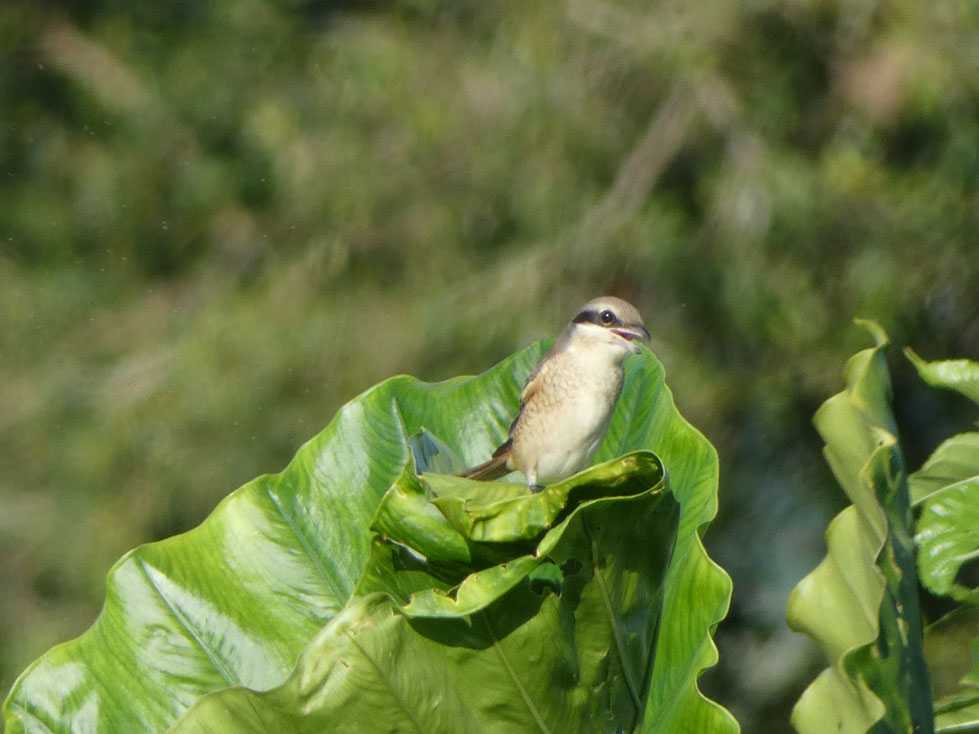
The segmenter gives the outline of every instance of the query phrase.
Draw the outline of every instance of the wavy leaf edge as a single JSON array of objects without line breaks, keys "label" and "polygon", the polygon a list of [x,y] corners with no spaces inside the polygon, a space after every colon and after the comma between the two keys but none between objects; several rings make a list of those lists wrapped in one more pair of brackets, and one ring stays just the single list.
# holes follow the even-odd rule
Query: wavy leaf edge
[{"label": "wavy leaf edge", "polygon": [[[369,388],[340,408],[334,418],[325,429],[302,444],[293,459],[278,473],[261,475],[246,483],[223,498],[203,521],[193,528],[172,537],[140,545],[130,550],[114,563],[107,574],[106,601],[91,626],[75,638],[59,643],[25,669],[15,681],[4,704],[5,718],[13,718],[15,708],[32,717],[13,698],[21,683],[44,665],[51,655],[67,652],[82,641],[97,635],[99,626],[105,624],[119,571],[135,559],[150,551],[166,552],[171,543],[195,539],[205,534],[209,525],[245,496],[255,493],[267,493],[279,485],[293,466],[300,461],[344,413],[357,408],[357,404],[378,392],[391,391],[401,384],[428,389],[458,386],[497,370],[523,369],[528,356],[539,358],[546,344],[537,343],[512,355],[477,377],[460,376],[436,383],[424,382],[408,375],[395,375]],[[659,381],[658,387],[666,397],[670,424],[691,433],[693,438],[707,447],[707,455],[712,463],[710,488],[698,488],[697,505],[701,509],[689,550],[692,564],[700,564],[712,579],[714,602],[710,605],[715,611],[696,652],[692,649],[689,659],[689,691],[712,713],[707,714],[702,710],[698,716],[713,721],[719,731],[735,732],[740,729],[731,713],[702,694],[698,681],[700,675],[718,661],[717,649],[712,636],[714,628],[728,614],[731,598],[731,578],[707,553],[702,540],[703,533],[717,513],[717,452],[699,430],[692,426],[676,408],[672,392],[663,379],[663,367],[650,352],[651,378]],[[400,413],[397,396],[392,395],[392,409]],[[675,697],[670,707],[679,706],[681,697]],[[670,572],[682,575],[689,571],[675,570],[671,565]],[[405,432],[401,437],[408,455]],[[644,725],[643,731],[652,730]]]}]

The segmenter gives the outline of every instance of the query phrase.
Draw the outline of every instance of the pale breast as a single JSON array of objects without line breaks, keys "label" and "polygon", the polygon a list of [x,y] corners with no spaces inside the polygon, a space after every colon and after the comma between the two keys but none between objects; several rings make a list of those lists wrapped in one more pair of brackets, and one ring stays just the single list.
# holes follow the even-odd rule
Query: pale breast
[{"label": "pale breast", "polygon": [[569,354],[557,357],[543,368],[536,378],[540,381],[526,403],[512,433],[514,467],[526,473],[527,469],[535,469],[539,481],[545,483],[563,478],[587,466],[593,452],[605,432],[622,384],[622,372],[618,366]]}]

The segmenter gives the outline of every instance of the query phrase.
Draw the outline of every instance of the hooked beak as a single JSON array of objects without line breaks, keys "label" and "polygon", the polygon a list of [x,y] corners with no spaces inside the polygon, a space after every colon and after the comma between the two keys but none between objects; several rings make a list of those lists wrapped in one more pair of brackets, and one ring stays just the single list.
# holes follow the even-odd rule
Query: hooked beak
[{"label": "hooked beak", "polygon": [[628,342],[632,342],[638,340],[648,344],[650,340],[650,334],[644,325],[628,325],[611,329],[614,333]]}]

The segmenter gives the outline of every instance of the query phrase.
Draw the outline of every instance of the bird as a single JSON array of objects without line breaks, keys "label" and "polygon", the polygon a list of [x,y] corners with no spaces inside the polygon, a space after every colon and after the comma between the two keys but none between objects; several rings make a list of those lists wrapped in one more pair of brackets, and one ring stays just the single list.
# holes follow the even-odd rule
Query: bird
[{"label": "bird", "polygon": [[610,295],[589,300],[582,306],[529,376],[521,392],[519,411],[510,427],[507,440],[496,449],[489,460],[464,471],[460,476],[479,481],[494,480],[516,470],[524,474],[530,492],[538,492],[546,485],[560,481],[586,468],[605,434],[624,381],[624,363],[627,357],[642,351],[642,344],[648,344],[650,335],[638,310],[625,300]]}]

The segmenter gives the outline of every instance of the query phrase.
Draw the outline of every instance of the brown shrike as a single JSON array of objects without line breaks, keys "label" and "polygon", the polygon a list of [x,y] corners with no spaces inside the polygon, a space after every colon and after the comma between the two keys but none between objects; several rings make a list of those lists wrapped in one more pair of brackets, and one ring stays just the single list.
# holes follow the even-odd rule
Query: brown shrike
[{"label": "brown shrike", "polygon": [[478,480],[494,480],[512,471],[522,471],[532,491],[561,480],[587,467],[606,430],[623,383],[623,363],[628,355],[641,351],[640,342],[648,342],[650,336],[637,309],[624,300],[613,297],[601,297],[588,302],[578,312],[528,378],[522,392],[519,411],[509,430],[509,437],[493,454],[491,460],[465,471],[462,476]]}]

